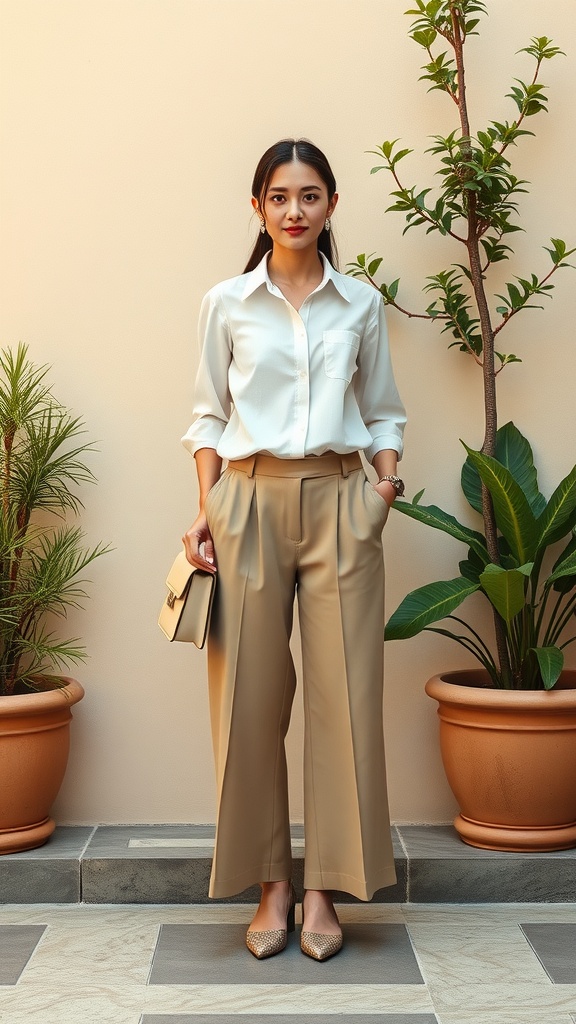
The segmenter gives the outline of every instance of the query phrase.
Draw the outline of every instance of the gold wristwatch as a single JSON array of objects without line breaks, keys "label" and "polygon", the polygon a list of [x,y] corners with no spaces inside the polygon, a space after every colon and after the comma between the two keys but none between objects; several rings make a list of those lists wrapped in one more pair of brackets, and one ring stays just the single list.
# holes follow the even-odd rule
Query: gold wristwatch
[{"label": "gold wristwatch", "polygon": [[405,489],[404,481],[399,477],[395,475],[384,475],[378,480],[378,484],[386,481],[390,482],[393,486],[396,492],[396,497],[401,497],[404,495]]}]

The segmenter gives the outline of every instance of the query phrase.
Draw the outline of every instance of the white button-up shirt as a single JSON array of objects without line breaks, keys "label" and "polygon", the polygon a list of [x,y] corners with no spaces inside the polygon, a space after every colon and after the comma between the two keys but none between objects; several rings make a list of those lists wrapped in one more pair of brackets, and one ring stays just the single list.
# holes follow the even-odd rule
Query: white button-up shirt
[{"label": "white button-up shirt", "polygon": [[214,448],[224,459],[239,459],[261,451],[287,459],[333,451],[342,454],[363,449],[370,463],[381,449],[393,449],[401,456],[405,411],[397,391],[391,365],[382,297],[365,282],[338,273],[324,257],[324,277],[297,312],[268,277],[267,254],[254,270],[218,284],[207,293],[201,305],[199,330],[202,349],[196,384],[193,422],[181,442],[193,453],[204,447]]}]

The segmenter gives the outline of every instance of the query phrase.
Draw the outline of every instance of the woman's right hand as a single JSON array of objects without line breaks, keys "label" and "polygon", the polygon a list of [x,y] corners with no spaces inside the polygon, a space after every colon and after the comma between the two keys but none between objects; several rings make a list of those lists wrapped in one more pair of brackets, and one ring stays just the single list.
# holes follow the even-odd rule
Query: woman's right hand
[{"label": "woman's right hand", "polygon": [[[213,540],[207,523],[206,514],[202,510],[192,525],[182,538],[187,559],[195,567],[215,574],[217,570]],[[203,552],[200,551],[203,545]]]}]

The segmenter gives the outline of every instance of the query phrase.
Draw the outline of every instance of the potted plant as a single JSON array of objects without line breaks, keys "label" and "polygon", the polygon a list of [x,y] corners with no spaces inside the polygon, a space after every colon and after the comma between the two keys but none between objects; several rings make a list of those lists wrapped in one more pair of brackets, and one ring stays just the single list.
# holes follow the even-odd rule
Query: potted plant
[{"label": "potted plant", "polygon": [[[405,639],[427,629],[457,641],[480,662],[480,670],[435,675],[425,687],[439,703],[442,754],[447,777],[462,809],[454,823],[461,837],[472,845],[503,850],[558,849],[576,845],[576,672],[564,670],[564,650],[573,642],[576,601],[576,466],[547,500],[540,491],[530,443],[512,422],[498,429],[496,385],[498,375],[519,357],[501,352],[498,336],[513,318],[550,296],[556,271],[566,266],[574,250],[555,237],[547,248],[551,264],[545,273],[515,277],[494,297],[487,292],[491,270],[513,257],[512,236],[519,229],[517,200],[528,184],[513,175],[510,149],[528,134],[529,119],[547,108],[547,98],[539,77],[542,65],[562,53],[548,37],[536,37],[521,51],[534,59],[536,65],[529,83],[516,78],[508,95],[517,109],[513,121],[492,121],[482,130],[472,131],[467,108],[464,48],[487,9],[482,0],[416,0],[410,36],[427,54],[422,77],[447,95],[457,109],[458,125],[447,137],[434,135],[431,150],[438,158],[438,190],[405,185],[398,166],[411,151],[386,141],[375,152],[381,161],[371,171],[389,170],[395,182],[390,209],[406,216],[406,231],[418,226],[451,239],[459,256],[448,269],[428,277],[425,290],[432,298],[424,312],[408,311],[399,300],[399,281],[377,285],[375,278],[383,259],[361,254],[349,270],[380,288],[384,301],[406,315],[429,319],[482,373],[486,433],[479,452],[468,446],[460,482],[474,517],[469,526],[437,506],[422,504],[423,490],[410,501],[394,503],[398,512],[458,539],[468,549],[455,577],[423,586],[408,594],[386,624],[386,640]],[[454,611],[474,592],[481,592],[491,605],[495,632],[488,640]],[[564,545],[550,569],[545,555],[560,542]]]},{"label": "potted plant", "polygon": [[63,779],[68,758],[70,709],[85,694],[79,682],[59,673],[63,667],[84,659],[86,653],[76,640],[62,640],[54,628],[55,617],[65,617],[68,609],[78,607],[85,595],[81,575],[89,564],[107,550],[101,545],[86,550],[79,527],[66,522],[66,515],[77,513],[81,505],[75,486],[95,479],[82,458],[94,448],[90,443],[78,442],[84,425],[55,400],[46,381],[48,367],[34,365],[28,358],[26,345],[19,345],[15,353],[7,348],[0,353],[0,755],[0,853],[9,853],[42,845],[56,827],[49,812]]}]

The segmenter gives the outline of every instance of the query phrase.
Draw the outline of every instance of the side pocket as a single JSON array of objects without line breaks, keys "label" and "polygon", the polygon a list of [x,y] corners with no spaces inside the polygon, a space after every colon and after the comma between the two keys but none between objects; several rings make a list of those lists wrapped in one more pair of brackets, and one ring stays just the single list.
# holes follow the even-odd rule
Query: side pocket
[{"label": "side pocket", "polygon": [[365,493],[368,492],[368,499],[372,504],[379,516],[379,522],[382,528],[386,522],[390,511],[390,507],[383,497],[377,492],[369,480],[366,480],[365,485]]},{"label": "side pocket", "polygon": [[214,498],[220,490],[223,482],[229,471],[224,470],[218,479],[210,489],[205,499],[204,507],[207,519],[209,519],[212,508]]},{"label": "side pocket", "polygon": [[323,331],[324,362],[325,370],[327,376],[334,379],[341,379],[349,383],[352,379],[357,366],[357,357],[361,338],[355,332],[342,330]]}]

